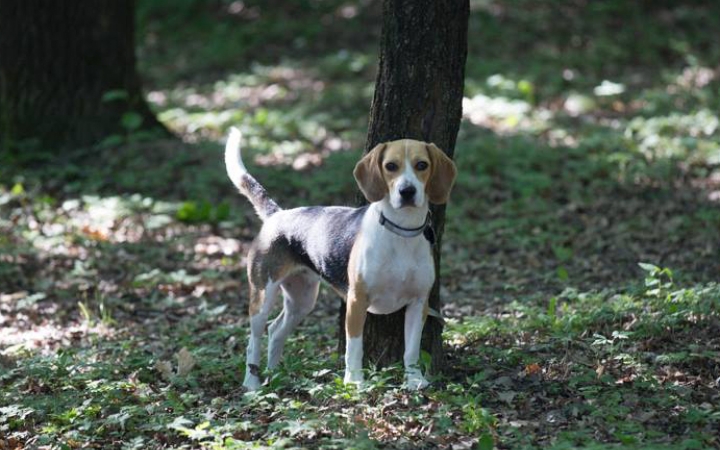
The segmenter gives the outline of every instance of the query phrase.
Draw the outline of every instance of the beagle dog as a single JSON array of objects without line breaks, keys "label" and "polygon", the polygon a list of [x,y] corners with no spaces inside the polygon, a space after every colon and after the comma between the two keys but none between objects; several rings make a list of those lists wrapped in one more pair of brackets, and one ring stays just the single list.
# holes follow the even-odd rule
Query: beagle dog
[{"label": "beagle dog", "polygon": [[434,240],[429,215],[429,203],[442,204],[447,202],[456,174],[455,164],[434,144],[405,139],[379,144],[361,159],[354,168],[354,176],[369,205],[358,208],[331,206],[327,207],[313,206],[283,210],[247,171],[240,155],[240,131],[232,127],[225,149],[225,165],[230,180],[253,205],[263,224],[248,254],[250,336],[248,342],[244,385],[249,391],[260,387],[260,366],[262,338],[269,314],[279,294],[283,296],[283,311],[270,323],[267,363],[268,369],[276,368],[281,358],[285,340],[315,305],[320,281],[325,280],[347,303],[346,324],[345,383],[362,384],[363,329],[367,313],[389,314],[406,306],[404,338],[405,385],[410,389],[421,389],[429,385],[418,365],[421,334],[428,311],[428,296],[435,279],[432,245]]}]

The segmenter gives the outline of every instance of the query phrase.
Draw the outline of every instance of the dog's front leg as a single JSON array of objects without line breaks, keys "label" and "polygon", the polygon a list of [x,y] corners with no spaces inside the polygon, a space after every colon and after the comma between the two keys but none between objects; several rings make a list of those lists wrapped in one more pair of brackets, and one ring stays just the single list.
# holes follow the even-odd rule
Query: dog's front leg
[{"label": "dog's front leg", "polygon": [[418,364],[422,331],[424,324],[426,315],[425,308],[426,299],[413,302],[407,306],[405,316],[405,328],[404,332],[405,344],[404,360],[405,370],[405,384],[408,389],[417,390],[425,388],[429,383],[424,377]]},{"label": "dog's front leg", "polygon": [[346,313],[346,324],[345,322],[346,334],[345,371],[344,380],[345,384],[352,384],[361,385],[363,381],[362,363],[363,355],[363,330],[366,317],[368,305],[367,298],[364,292],[351,287],[350,291],[347,298]]}]

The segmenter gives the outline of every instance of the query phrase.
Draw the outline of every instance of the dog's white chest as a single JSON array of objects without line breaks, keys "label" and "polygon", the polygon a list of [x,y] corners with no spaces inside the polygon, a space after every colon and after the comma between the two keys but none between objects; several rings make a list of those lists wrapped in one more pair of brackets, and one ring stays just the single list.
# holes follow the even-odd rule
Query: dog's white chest
[{"label": "dog's white chest", "polygon": [[375,236],[376,240],[366,243],[360,263],[361,276],[366,287],[370,304],[368,309],[371,313],[382,314],[391,313],[414,301],[425,301],[434,282],[435,275],[430,244],[422,235],[411,238],[398,237],[386,231]]}]

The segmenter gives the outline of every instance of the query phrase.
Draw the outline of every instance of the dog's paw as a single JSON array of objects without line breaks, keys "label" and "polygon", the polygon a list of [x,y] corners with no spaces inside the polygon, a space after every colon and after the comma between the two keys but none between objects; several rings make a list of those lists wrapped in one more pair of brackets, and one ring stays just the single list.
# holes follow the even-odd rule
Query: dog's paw
[{"label": "dog's paw", "polygon": [[363,385],[364,379],[362,371],[346,371],[344,377],[344,384],[355,384],[358,388]]},{"label": "dog's paw", "polygon": [[259,389],[261,385],[261,383],[259,377],[252,375],[247,375],[244,380],[243,385],[247,390],[248,391],[255,391]]},{"label": "dog's paw", "polygon": [[429,383],[423,376],[420,371],[408,371],[405,375],[405,388],[409,390],[419,390],[423,389],[429,385]]}]

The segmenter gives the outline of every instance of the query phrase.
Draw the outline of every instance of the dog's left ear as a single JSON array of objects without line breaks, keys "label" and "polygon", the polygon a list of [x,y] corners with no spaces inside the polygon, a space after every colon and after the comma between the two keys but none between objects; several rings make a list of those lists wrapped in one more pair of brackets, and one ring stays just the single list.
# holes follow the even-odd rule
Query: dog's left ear
[{"label": "dog's left ear", "polygon": [[382,200],[388,192],[387,185],[383,177],[381,169],[382,157],[387,144],[383,143],[376,146],[357,163],[355,168],[353,174],[359,187],[368,201],[372,203]]},{"label": "dog's left ear", "polygon": [[447,155],[434,144],[432,143],[426,145],[431,161],[431,174],[426,187],[426,191],[430,202],[439,205],[447,203],[452,188],[456,177],[457,171],[455,164]]}]

